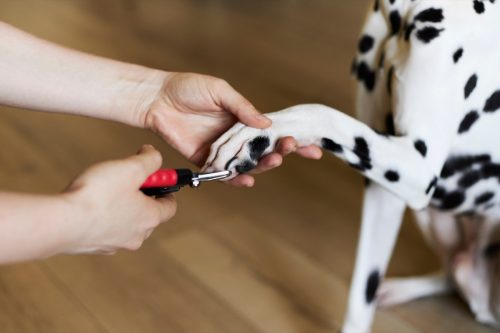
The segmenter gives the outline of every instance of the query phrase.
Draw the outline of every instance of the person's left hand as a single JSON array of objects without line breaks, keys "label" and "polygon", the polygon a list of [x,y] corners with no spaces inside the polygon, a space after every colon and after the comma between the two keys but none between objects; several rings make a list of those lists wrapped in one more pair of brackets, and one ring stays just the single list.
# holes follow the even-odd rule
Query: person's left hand
[{"label": "person's left hand", "polygon": [[[145,113],[145,126],[158,134],[174,148],[198,166],[203,164],[208,155],[211,143],[238,121],[255,128],[265,128],[271,126],[271,120],[259,113],[252,104],[236,91],[225,81],[214,77],[197,74],[183,73],[167,73],[161,90]],[[252,173],[261,173],[281,165],[283,157],[291,152],[295,152],[304,157],[318,160],[322,155],[321,150],[315,146],[302,147],[298,148],[297,143],[291,136],[280,140],[274,153],[269,154],[262,159]],[[234,185],[251,187],[254,183],[254,179],[250,174],[238,176],[230,181]]]}]

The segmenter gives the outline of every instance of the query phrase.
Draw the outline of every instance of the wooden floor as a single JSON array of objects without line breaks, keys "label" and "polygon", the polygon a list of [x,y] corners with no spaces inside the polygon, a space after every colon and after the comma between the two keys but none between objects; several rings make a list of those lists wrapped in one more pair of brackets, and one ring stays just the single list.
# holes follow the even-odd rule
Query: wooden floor
[{"label": "wooden floor", "polygon": [[[209,184],[197,190],[186,190],[178,194],[179,213],[172,221],[159,229],[140,251],[120,254],[112,257],[82,256],[62,256],[39,262],[0,267],[0,333],[56,332],[177,333],[303,333],[336,332],[341,326],[353,263],[359,222],[362,178],[330,155],[317,163],[290,157],[284,167],[259,177],[256,188],[250,190],[240,189],[221,184]],[[0,19],[47,39],[88,52],[169,70],[203,72],[225,78],[265,112],[304,102],[319,102],[331,105],[352,114],[352,91],[348,71],[367,0],[15,0],[0,0]],[[80,171],[92,163],[132,154],[142,143],[151,143],[162,149],[168,167],[187,166],[187,162],[150,133],[109,122],[1,108],[0,113],[0,188],[8,190],[56,193]],[[374,332],[488,332],[492,331],[475,323],[464,304],[455,295],[420,301],[377,313]],[[402,276],[426,273],[437,268],[437,262],[409,218],[401,235],[389,274]]]}]

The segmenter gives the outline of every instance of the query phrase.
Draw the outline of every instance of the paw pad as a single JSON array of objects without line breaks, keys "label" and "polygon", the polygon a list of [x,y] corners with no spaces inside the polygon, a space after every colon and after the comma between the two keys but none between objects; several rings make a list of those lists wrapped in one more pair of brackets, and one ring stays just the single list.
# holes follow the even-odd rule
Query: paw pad
[{"label": "paw pad", "polygon": [[249,160],[245,160],[240,164],[235,167],[236,171],[241,174],[247,173],[248,172],[255,168],[257,165],[257,164]]},{"label": "paw pad", "polygon": [[251,160],[256,161],[261,157],[264,152],[270,145],[270,141],[268,137],[266,136],[259,136],[249,142],[250,154],[250,156]]}]

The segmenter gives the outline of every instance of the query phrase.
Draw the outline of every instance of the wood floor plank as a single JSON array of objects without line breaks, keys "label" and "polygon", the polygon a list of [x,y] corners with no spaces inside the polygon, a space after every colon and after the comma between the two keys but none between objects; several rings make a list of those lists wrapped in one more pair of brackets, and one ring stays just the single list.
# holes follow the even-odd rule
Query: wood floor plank
[{"label": "wood floor plank", "polygon": [[[342,324],[348,297],[348,283],[334,273],[328,270],[313,258],[303,254],[288,245],[275,235],[269,232],[241,216],[237,216],[226,223],[207,226],[208,230],[235,252],[250,261],[263,276],[277,286],[288,295],[292,297],[291,301],[295,304],[301,304],[300,308],[304,309],[315,318],[325,323],[333,320],[338,326]],[[374,327],[375,332],[385,332],[391,329],[398,332],[416,332],[410,325],[385,312],[380,312]]]},{"label": "wood floor plank", "polygon": [[45,272],[43,264],[31,263],[32,264],[17,265],[2,267],[0,275],[0,323],[1,331],[7,333],[54,333],[77,332],[85,333],[89,332],[104,333],[108,332],[100,324],[74,297],[65,290]]},{"label": "wood floor plank", "polygon": [[[283,296],[278,290],[261,279],[235,255],[210,238],[197,231],[181,233],[162,243],[162,247],[168,255],[175,259],[180,265],[203,283],[255,326],[262,332],[266,333],[277,332],[326,332],[331,331],[331,327],[324,327],[306,317]],[[197,245],[194,249],[193,244]]]},{"label": "wood floor plank", "polygon": [[143,332],[214,333],[230,333],[234,332],[251,333],[257,332],[253,327],[196,281],[190,278],[176,263],[167,257],[151,242],[140,251],[135,253],[125,253],[112,257],[58,257],[47,262],[54,273],[80,300],[110,332],[127,333]]},{"label": "wood floor plank", "polygon": [[[347,296],[347,285],[338,278],[278,239],[273,237],[239,218],[233,218],[228,223],[210,229],[213,239],[197,231],[187,231],[162,242],[163,249],[188,271],[241,312],[257,325],[261,325],[260,330],[264,332],[331,332],[339,328],[342,322]],[[391,330],[399,332],[417,332],[412,326],[398,318],[381,312],[374,328],[376,332],[387,332]],[[226,228],[230,224],[235,228]]]}]

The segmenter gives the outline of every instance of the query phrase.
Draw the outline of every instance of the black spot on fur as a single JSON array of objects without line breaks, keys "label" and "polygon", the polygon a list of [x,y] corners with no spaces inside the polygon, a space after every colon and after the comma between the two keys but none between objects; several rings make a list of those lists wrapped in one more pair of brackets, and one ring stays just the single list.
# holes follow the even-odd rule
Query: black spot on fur
[{"label": "black spot on fur", "polygon": [[452,191],[454,192],[447,193],[444,197],[441,206],[441,208],[445,210],[452,209],[459,207],[464,201],[465,200],[465,196],[463,192],[459,191]]},{"label": "black spot on fur", "polygon": [[368,145],[365,139],[361,137],[356,137],[355,140],[355,145],[353,150],[354,154],[356,154],[359,159],[360,160],[358,164],[350,163],[348,164],[352,167],[361,171],[363,171],[371,169],[372,167],[369,149]]},{"label": "black spot on fur", "polygon": [[392,93],[392,84],[394,72],[394,66],[391,66],[389,70],[388,69],[387,80],[387,90],[389,95],[393,94]]},{"label": "black spot on fur", "polygon": [[250,160],[246,160],[241,164],[235,167],[236,171],[241,174],[247,173],[256,167],[256,163],[255,163]]},{"label": "black spot on fur", "polygon": [[468,131],[472,126],[479,118],[479,113],[476,111],[472,111],[468,113],[467,113],[463,120],[461,122],[459,126],[458,133],[463,133]]},{"label": "black spot on fur", "polygon": [[473,74],[468,80],[464,88],[464,96],[466,100],[471,94],[475,88],[477,84],[478,78],[476,74]]},{"label": "black spot on fur", "polygon": [[378,289],[380,282],[380,273],[376,270],[369,275],[367,282],[365,292],[366,302],[369,304],[373,302],[376,296],[376,293]]},{"label": "black spot on fur", "polygon": [[489,201],[493,198],[495,194],[492,192],[486,192],[480,195],[481,196],[476,197],[475,202],[476,206],[477,205],[483,204]]},{"label": "black spot on fur", "polygon": [[369,150],[368,145],[365,139],[361,137],[357,137],[355,138],[355,142],[354,153],[361,159],[370,159],[370,154]]},{"label": "black spot on fur", "polygon": [[482,1],[478,0],[474,0],[473,5],[474,9],[476,12],[476,13],[480,14],[484,13],[485,9],[484,4]]},{"label": "black spot on fur", "polygon": [[386,130],[389,135],[396,135],[394,120],[392,113],[389,112],[386,116],[385,119]]},{"label": "black spot on fur", "polygon": [[456,63],[459,61],[463,54],[463,48],[459,48],[458,50],[454,52],[453,56],[453,60],[455,64]]},{"label": "black spot on fur", "polygon": [[435,176],[432,181],[429,184],[425,192],[427,194],[429,194],[434,187],[436,187],[438,180],[437,176],[436,178]]},{"label": "black spot on fur", "polygon": [[443,199],[446,193],[445,189],[443,187],[437,186],[433,194],[433,199],[439,199],[437,200]]},{"label": "black spot on fur", "polygon": [[500,90],[497,90],[489,97],[485,104],[484,109],[485,112],[493,112],[497,111],[500,107]]},{"label": "black spot on fur", "polygon": [[389,20],[390,19],[392,35],[397,35],[401,27],[401,17],[398,11],[396,10],[394,10],[390,12]]},{"label": "black spot on fur", "polygon": [[417,31],[417,35],[416,33],[418,39],[425,43],[428,43],[439,36],[439,34],[445,29],[439,29],[432,27],[425,27]]},{"label": "black spot on fur", "polygon": [[483,175],[483,178],[500,177],[500,164],[492,163],[486,163],[488,164],[484,164],[481,168],[481,171]]},{"label": "black spot on fur", "polygon": [[358,47],[360,53],[366,53],[371,50],[374,44],[374,38],[368,35],[363,35],[359,42]]},{"label": "black spot on fur", "polygon": [[343,151],[343,149],[341,145],[337,143],[330,139],[326,138],[322,138],[321,143],[322,147],[327,150],[334,153],[342,153]]},{"label": "black spot on fur", "polygon": [[424,157],[426,156],[427,152],[427,147],[426,143],[422,140],[418,139],[420,140],[416,140],[414,144],[415,149]]},{"label": "black spot on fur", "polygon": [[385,175],[384,175],[387,180],[391,182],[395,182],[399,181],[400,178],[399,173],[393,170],[389,170],[387,171],[386,171]]},{"label": "black spot on fur", "polygon": [[270,146],[270,141],[268,137],[264,136],[260,136],[253,139],[253,140],[249,142],[250,153],[250,157],[253,161],[257,161],[262,155],[266,149]]},{"label": "black spot on fur", "polygon": [[405,31],[404,36],[405,41],[409,41],[409,39],[412,33],[416,27],[414,23],[410,24],[405,27]]},{"label": "black spot on fur", "polygon": [[482,178],[482,174],[480,171],[476,170],[472,170],[472,171],[465,173],[458,181],[458,185],[464,188],[468,188],[472,186],[476,183]]},{"label": "black spot on fur", "polygon": [[477,163],[485,163],[491,161],[491,156],[487,154],[480,155],[476,155],[454,156],[449,158],[444,165],[441,171],[441,178],[447,178],[453,175],[457,172],[465,170],[471,167]]},{"label": "black spot on fur", "polygon": [[437,23],[441,22],[444,18],[442,9],[430,8],[425,10],[424,10],[415,16],[415,20],[423,22],[430,22]]},{"label": "black spot on fur", "polygon": [[375,72],[371,70],[367,64],[363,61],[358,64],[357,69],[357,76],[358,80],[362,81],[368,91],[372,91],[375,85]]},{"label": "black spot on fur", "polygon": [[374,3],[373,11],[374,9],[374,11],[378,11],[379,9],[379,0],[375,0]]}]

